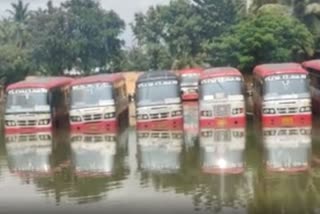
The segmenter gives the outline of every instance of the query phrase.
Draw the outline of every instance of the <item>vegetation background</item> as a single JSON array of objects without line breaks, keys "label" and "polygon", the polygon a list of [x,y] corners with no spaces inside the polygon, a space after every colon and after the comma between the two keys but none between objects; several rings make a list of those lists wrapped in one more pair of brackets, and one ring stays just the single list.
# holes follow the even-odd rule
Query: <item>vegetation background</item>
[{"label": "vegetation background", "polygon": [[128,23],[133,31],[136,43],[128,49],[120,38],[126,23],[113,11],[108,11],[102,8],[98,1],[90,0],[67,0],[56,7],[49,0],[45,9],[29,10],[29,4],[19,0],[7,10],[9,16],[0,20],[0,77],[4,85],[24,78],[28,75],[40,74],[45,75],[63,75],[65,71],[75,69],[81,71],[85,75],[97,72],[111,72],[137,70],[142,71],[157,69],[178,69],[195,66],[233,66],[239,68],[242,72],[250,74],[253,67],[258,64],[272,62],[301,61],[317,57],[319,51],[320,29],[320,0],[253,0],[249,8],[246,0],[171,0],[169,4],[150,7],[146,13],[136,13],[134,23]]}]

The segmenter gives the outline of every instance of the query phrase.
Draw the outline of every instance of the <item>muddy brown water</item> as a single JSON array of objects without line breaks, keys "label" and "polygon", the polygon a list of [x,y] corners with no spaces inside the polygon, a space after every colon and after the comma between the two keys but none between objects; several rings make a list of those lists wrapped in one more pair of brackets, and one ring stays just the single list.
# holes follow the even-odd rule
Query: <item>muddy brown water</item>
[{"label": "muddy brown water", "polygon": [[[280,128],[270,129],[263,128],[258,122],[250,119],[246,127],[236,129],[214,130],[201,130],[197,132],[197,108],[189,105],[185,110],[185,130],[181,132],[137,132],[134,127],[124,130],[119,134],[87,135],[73,134],[60,130],[53,134],[43,133],[36,136],[3,136],[0,145],[0,213],[55,213],[59,212],[88,213],[260,213],[320,213],[320,127],[318,121],[311,127]],[[280,172],[272,172],[272,167],[280,169]]]}]

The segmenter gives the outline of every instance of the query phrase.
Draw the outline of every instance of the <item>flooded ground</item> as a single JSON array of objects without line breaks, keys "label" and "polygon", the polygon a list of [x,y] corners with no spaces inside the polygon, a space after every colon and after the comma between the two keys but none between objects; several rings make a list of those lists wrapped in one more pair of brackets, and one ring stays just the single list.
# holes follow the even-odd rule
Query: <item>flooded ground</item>
[{"label": "flooded ground", "polygon": [[122,131],[119,135],[113,134],[94,135],[72,134],[61,131],[54,133],[40,133],[36,135],[20,135],[4,136],[0,146],[0,213],[13,212],[29,213],[35,211],[39,213],[47,212],[104,213],[248,213],[320,213],[320,130],[316,123],[313,127],[279,128],[267,128],[254,121],[249,121],[247,127],[228,129],[203,130],[197,131],[197,105],[185,105],[185,126],[183,131],[149,132],[145,131],[141,132],[132,128]]}]

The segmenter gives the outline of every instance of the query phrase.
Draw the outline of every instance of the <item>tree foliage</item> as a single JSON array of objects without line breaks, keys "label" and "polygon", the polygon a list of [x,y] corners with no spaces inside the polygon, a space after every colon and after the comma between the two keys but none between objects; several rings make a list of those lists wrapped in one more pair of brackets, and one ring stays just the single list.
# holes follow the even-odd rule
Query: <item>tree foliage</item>
[{"label": "tree foliage", "polygon": [[314,47],[314,40],[312,35],[304,25],[294,18],[280,14],[263,13],[247,19],[234,26],[231,32],[215,40],[207,47],[209,54],[209,59],[212,64],[217,66],[226,65],[234,66],[246,71],[250,71],[255,65],[263,63],[277,62],[300,61],[313,55]]}]

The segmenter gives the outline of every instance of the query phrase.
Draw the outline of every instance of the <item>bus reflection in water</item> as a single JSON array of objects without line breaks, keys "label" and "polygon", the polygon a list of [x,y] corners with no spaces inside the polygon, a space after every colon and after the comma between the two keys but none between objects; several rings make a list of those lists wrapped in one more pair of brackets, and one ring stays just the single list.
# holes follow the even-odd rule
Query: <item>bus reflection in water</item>
[{"label": "bus reflection in water", "polygon": [[74,133],[71,137],[72,161],[73,168],[77,176],[90,176],[111,176],[113,172],[115,155],[116,155],[116,134],[109,133],[107,134],[88,134]]},{"label": "bus reflection in water", "polygon": [[308,74],[302,67],[301,65],[293,63],[284,63],[282,64],[266,64],[257,66],[254,70],[254,91],[253,95],[255,110],[255,114],[261,118],[263,124],[265,125],[277,127],[278,126],[294,126],[295,124],[304,125],[311,125],[311,101],[309,85]]},{"label": "bus reflection in water", "polygon": [[183,139],[183,135],[182,131],[137,131],[138,141],[138,162],[140,170],[151,172],[169,173],[176,172],[180,169],[180,156],[182,149]]},{"label": "bus reflection in water", "polygon": [[196,102],[184,102],[183,105],[183,112],[184,122],[183,126],[184,134],[184,142],[186,145],[187,146],[194,146],[196,141],[198,137],[199,127],[199,122],[198,103]]},{"label": "bus reflection in water", "polygon": [[311,155],[311,126],[304,126],[302,127],[264,127],[263,132],[265,160],[266,167],[269,172],[296,172],[307,171],[309,167]]},{"label": "bus reflection in water", "polygon": [[89,132],[100,132],[104,131],[113,132],[117,131],[119,125],[128,125],[128,99],[126,95],[126,91],[125,80],[123,76],[119,74],[103,74],[99,75],[86,77],[75,80],[71,83],[71,103],[70,118],[71,128],[73,132],[77,131],[82,132],[84,131]]},{"label": "bus reflection in water", "polygon": [[68,99],[69,85],[72,80],[71,78],[59,77],[36,77],[35,79],[22,81],[12,84],[7,87],[7,96],[5,112],[5,129],[6,133],[15,133],[35,131],[50,131],[54,125],[63,125],[68,116],[68,110],[69,112],[67,97]]},{"label": "bus reflection in water", "polygon": [[136,102],[137,128],[138,130],[145,129],[149,130],[158,129],[173,129],[178,130],[182,129],[183,123],[182,107],[181,103],[180,92],[178,77],[170,71],[155,71],[153,72],[147,72],[140,76],[136,84]]},{"label": "bus reflection in water", "polygon": [[183,101],[193,101],[198,100],[198,88],[200,74],[204,70],[200,68],[189,68],[191,69],[186,69],[182,70],[179,72],[180,76],[180,83],[181,93],[181,97]]},{"label": "bus reflection in water", "polygon": [[40,132],[42,133],[24,134],[14,134],[6,135],[5,139],[9,169],[13,173],[23,177],[46,176],[52,174],[52,168],[50,160],[50,156],[52,155],[52,136],[51,132]]},{"label": "bus reflection in water", "polygon": [[245,106],[243,77],[239,71],[233,68],[212,68],[204,71],[200,77],[200,96],[199,100],[200,122],[200,128],[225,127],[242,127],[246,123],[245,114]]},{"label": "bus reflection in water", "polygon": [[201,149],[202,169],[203,173],[214,174],[239,174],[244,172],[245,165],[244,162],[245,140],[246,138],[245,131],[245,127],[241,128],[217,129],[200,129],[200,145]]}]

